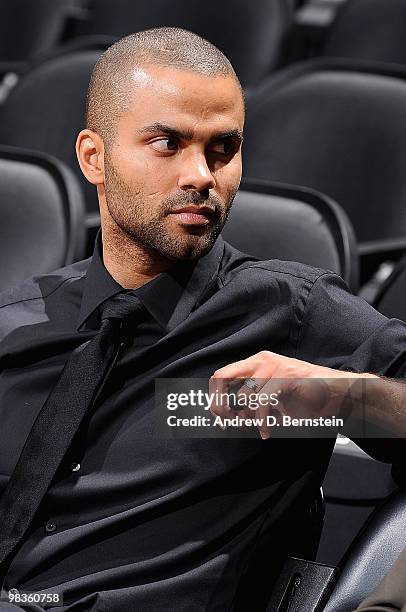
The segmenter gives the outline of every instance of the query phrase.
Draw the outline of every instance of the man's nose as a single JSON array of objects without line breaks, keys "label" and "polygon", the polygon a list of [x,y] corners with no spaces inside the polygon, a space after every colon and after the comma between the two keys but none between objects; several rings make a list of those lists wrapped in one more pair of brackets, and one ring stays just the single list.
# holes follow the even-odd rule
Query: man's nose
[{"label": "man's nose", "polygon": [[178,180],[178,187],[184,190],[195,189],[193,190],[202,191],[214,188],[216,184],[214,177],[210,170],[204,152],[195,152],[188,154],[183,161]]}]

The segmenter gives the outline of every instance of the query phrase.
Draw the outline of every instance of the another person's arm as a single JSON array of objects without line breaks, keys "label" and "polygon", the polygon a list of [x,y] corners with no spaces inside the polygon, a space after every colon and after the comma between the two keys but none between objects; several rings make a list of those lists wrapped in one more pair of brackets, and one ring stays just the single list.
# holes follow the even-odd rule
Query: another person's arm
[{"label": "another person's arm", "polygon": [[406,547],[386,576],[370,596],[368,596],[357,608],[355,612],[406,612]]}]

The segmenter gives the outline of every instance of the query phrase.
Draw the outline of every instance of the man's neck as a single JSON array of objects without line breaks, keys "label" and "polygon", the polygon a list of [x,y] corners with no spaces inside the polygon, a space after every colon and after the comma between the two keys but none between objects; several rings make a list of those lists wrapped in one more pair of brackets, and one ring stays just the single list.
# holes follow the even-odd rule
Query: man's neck
[{"label": "man's neck", "polygon": [[103,263],[110,275],[125,289],[135,289],[147,283],[169,268],[172,264],[167,260],[161,259],[145,252],[140,246],[129,240],[122,240],[118,241],[107,238],[103,235]]}]

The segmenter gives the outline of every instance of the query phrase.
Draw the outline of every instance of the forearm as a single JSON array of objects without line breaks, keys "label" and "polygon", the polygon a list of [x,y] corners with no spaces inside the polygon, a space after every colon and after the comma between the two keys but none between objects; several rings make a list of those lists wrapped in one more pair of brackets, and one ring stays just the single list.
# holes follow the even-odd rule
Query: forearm
[{"label": "forearm", "polygon": [[360,420],[365,420],[367,425],[372,425],[389,437],[406,438],[406,382],[399,379],[389,379],[368,374],[360,374],[356,379],[349,379],[350,391],[348,395],[349,401],[344,403],[344,412]]},{"label": "forearm", "polygon": [[[401,379],[385,379],[372,374],[348,372],[320,366],[266,351],[262,351],[248,358],[228,365],[216,371],[211,378],[211,391],[225,391],[228,380],[245,379],[254,379],[262,392],[278,392],[279,406],[282,411],[290,416],[307,417],[315,416],[336,417],[344,417],[345,428],[350,438],[397,438],[397,442],[406,440],[406,382]],[[212,410],[213,414],[223,417],[228,416],[227,406],[216,405]],[[266,429],[260,433],[262,437],[271,437],[272,431]],[[251,393],[253,389],[242,386],[245,394]],[[264,413],[271,407],[265,407]]]}]

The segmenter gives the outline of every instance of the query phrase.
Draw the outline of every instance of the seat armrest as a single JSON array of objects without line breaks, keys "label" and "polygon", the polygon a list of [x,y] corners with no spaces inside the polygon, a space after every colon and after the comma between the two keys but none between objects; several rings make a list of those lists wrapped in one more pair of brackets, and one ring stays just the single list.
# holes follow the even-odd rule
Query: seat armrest
[{"label": "seat armrest", "polygon": [[289,556],[276,583],[266,610],[268,612],[287,612],[291,610],[306,610],[306,612],[321,612],[323,609],[333,589],[337,579],[339,571],[337,567],[333,567]]}]

